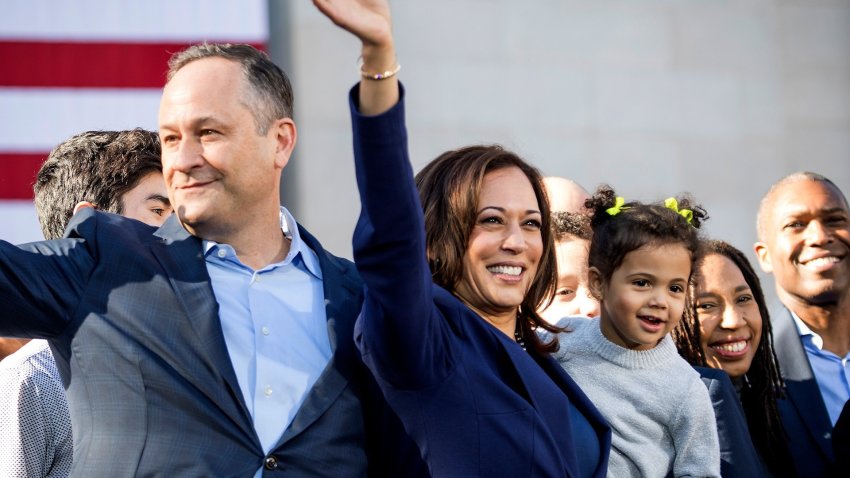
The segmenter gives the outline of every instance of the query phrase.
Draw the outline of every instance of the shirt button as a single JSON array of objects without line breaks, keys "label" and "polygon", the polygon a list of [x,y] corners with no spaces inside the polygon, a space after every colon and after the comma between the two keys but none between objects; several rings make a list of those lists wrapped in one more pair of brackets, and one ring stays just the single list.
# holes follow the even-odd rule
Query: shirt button
[{"label": "shirt button", "polygon": [[267,385],[264,390],[264,393],[267,397],[272,395],[273,391],[271,387]]},{"label": "shirt button", "polygon": [[219,249],[217,253],[218,257],[222,258],[226,257],[227,253],[224,249]]},{"label": "shirt button", "polygon": [[264,465],[265,469],[269,470],[273,470],[277,469],[278,465],[277,459],[273,456],[267,456],[264,461]]},{"label": "shirt button", "polygon": [[270,331],[268,327],[267,326],[263,326],[261,329],[261,331],[264,336],[268,336],[270,333]]}]

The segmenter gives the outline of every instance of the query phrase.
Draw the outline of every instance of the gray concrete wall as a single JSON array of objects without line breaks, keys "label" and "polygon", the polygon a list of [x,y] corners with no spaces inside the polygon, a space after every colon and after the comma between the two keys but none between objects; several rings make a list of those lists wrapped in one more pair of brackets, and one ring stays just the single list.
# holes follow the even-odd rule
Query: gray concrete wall
[{"label": "gray concrete wall", "polygon": [[[559,0],[434,0],[392,2],[402,82],[406,85],[411,157],[416,170],[445,150],[473,143],[500,143],[524,156],[548,175],[569,176],[590,189],[605,181],[627,197],[651,201],[689,190],[704,204],[712,217],[706,224],[707,233],[749,251],[755,238],[754,224],[758,201],[771,183],[788,173],[803,169],[824,173],[850,194],[850,2],[843,0]],[[309,2],[288,2],[285,16],[288,45],[279,45],[294,80],[299,141],[293,167],[285,173],[289,200],[298,218],[333,251],[350,257],[350,238],[359,209],[353,172],[346,94],[357,79],[359,44],[315,11]]]}]

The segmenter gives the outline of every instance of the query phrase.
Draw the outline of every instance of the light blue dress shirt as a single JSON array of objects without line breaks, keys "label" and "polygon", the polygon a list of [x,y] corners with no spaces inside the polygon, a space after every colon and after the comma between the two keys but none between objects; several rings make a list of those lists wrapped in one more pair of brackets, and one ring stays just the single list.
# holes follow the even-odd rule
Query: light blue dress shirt
[{"label": "light blue dress shirt", "polygon": [[321,271],[317,255],[300,238],[295,220],[285,208],[281,208],[280,218],[282,231],[291,242],[289,253],[283,260],[255,271],[241,262],[230,245],[204,241],[206,264],[219,308],[219,316],[227,348],[244,400],[253,419],[254,427],[266,454],[273,449],[296,414],[307,394],[330,360],[332,353],[327,329]]},{"label": "light blue dress shirt", "polygon": [[832,424],[834,426],[845,404],[850,398],[850,368],[848,368],[849,354],[844,357],[840,357],[832,352],[823,349],[823,338],[810,329],[797,315],[791,312],[799,333]]}]

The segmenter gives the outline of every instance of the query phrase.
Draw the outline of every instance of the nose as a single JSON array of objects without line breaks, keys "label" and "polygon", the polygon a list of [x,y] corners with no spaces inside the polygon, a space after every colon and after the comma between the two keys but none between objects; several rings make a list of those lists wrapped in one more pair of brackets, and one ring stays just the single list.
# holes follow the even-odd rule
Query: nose
[{"label": "nose", "polygon": [[599,301],[592,297],[589,290],[583,287],[579,287],[576,292],[576,296],[575,300],[578,302],[579,314],[591,317],[596,317],[600,315]]},{"label": "nose", "polygon": [[185,173],[203,164],[202,148],[198,141],[183,137],[176,146],[163,148],[162,155],[163,169],[170,169]]},{"label": "nose", "polygon": [[811,245],[814,244],[822,244],[830,241],[831,236],[829,231],[820,220],[813,220],[808,223],[804,232],[806,243]]},{"label": "nose", "polygon": [[653,289],[653,290],[648,303],[650,307],[661,309],[666,309],[668,305],[667,300],[666,291],[662,287],[657,287]]},{"label": "nose", "polygon": [[729,306],[725,306],[723,312],[720,323],[720,327],[724,329],[736,329],[745,325],[743,314],[738,311],[733,307]]},{"label": "nose", "polygon": [[528,248],[525,235],[520,224],[515,222],[508,224],[502,244],[502,249],[516,253],[522,252]]}]

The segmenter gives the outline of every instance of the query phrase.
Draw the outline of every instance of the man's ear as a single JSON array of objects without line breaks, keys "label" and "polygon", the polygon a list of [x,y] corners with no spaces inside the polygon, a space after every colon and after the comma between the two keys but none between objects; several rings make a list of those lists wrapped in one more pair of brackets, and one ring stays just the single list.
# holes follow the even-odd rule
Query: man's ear
[{"label": "man's ear", "polygon": [[276,141],[276,158],[275,162],[278,167],[282,169],[287,165],[297,141],[297,129],[294,121],[290,118],[282,118],[273,122],[271,127]]},{"label": "man's ear", "polygon": [[597,301],[602,302],[604,294],[604,281],[602,275],[598,269],[595,266],[588,269],[588,287],[591,294]]},{"label": "man's ear", "polygon": [[87,201],[79,201],[75,206],[73,210],[73,214],[75,214],[81,210],[81,209],[88,208],[92,208],[97,209],[97,206],[91,202]]},{"label": "man's ear", "polygon": [[754,250],[761,268],[765,273],[772,273],[773,270],[769,250],[767,246],[764,242],[756,242],[754,245]]}]

